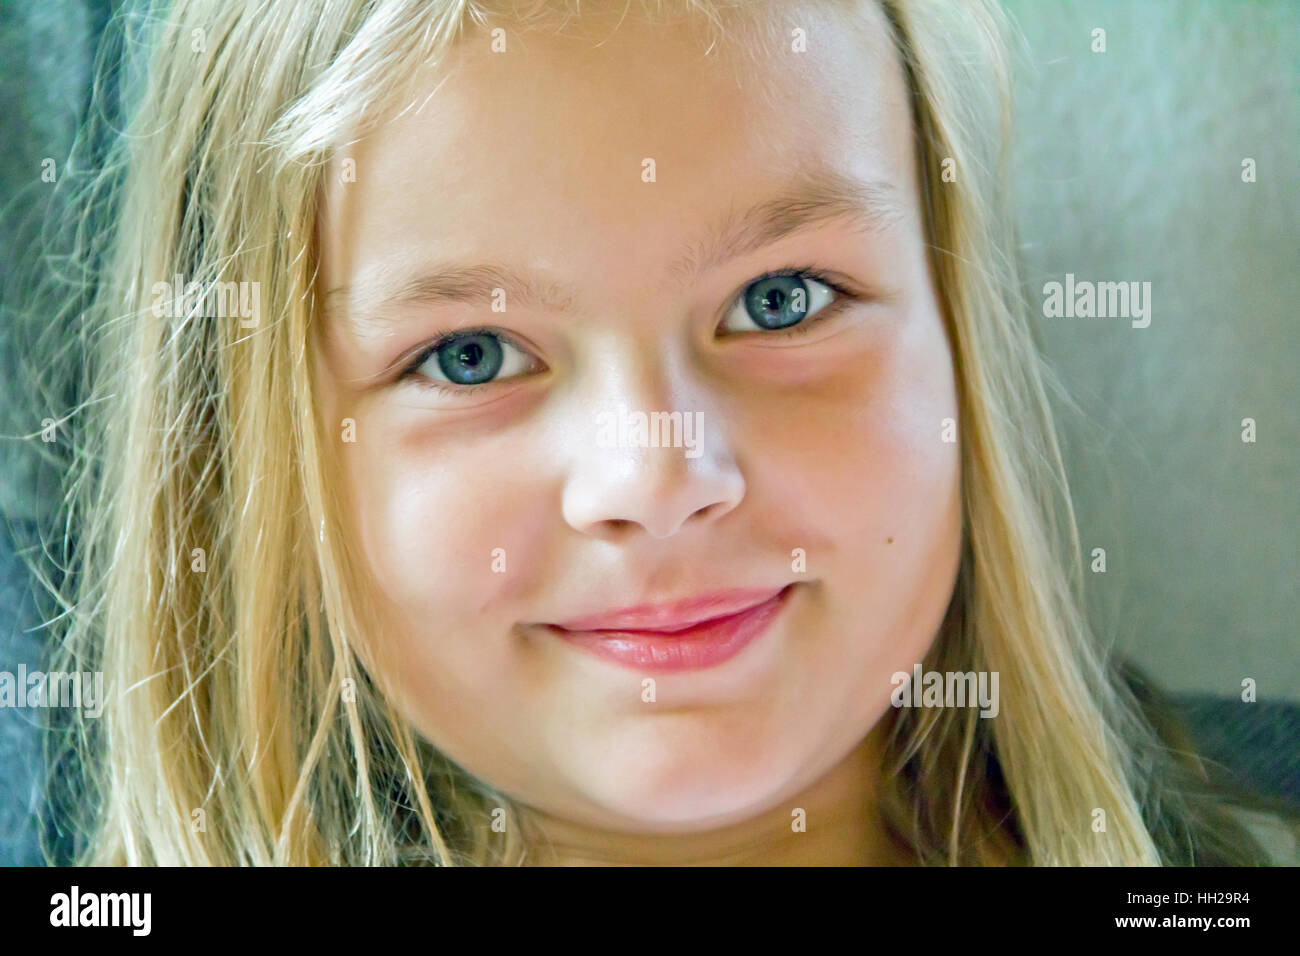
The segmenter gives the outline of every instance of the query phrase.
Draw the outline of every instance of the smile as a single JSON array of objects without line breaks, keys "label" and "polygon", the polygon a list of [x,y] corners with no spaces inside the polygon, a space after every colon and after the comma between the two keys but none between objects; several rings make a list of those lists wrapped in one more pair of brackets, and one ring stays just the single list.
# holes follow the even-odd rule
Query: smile
[{"label": "smile", "polygon": [[[756,596],[706,599],[677,605],[631,609],[583,618],[565,625],[545,624],[546,630],[563,640],[599,657],[641,672],[666,672],[702,669],[719,665],[735,656],[767,630],[783,609],[795,584],[774,591],[749,593]],[[690,611],[689,606],[713,605],[712,612]],[[732,604],[719,613],[718,608]]]}]

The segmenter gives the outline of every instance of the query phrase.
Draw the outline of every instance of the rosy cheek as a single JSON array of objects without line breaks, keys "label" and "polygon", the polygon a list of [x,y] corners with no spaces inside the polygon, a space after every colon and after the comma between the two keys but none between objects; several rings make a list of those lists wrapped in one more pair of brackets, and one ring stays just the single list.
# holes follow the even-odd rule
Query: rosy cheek
[{"label": "rosy cheek", "polygon": [[379,451],[355,457],[350,489],[366,560],[380,591],[422,629],[435,622],[481,628],[485,614],[508,614],[517,608],[517,597],[538,579],[539,569],[546,567],[543,528],[545,490],[534,469],[521,466],[529,454],[516,443],[512,448],[497,448],[491,443],[478,443],[468,452],[436,437],[393,428],[379,442]]},{"label": "rosy cheek", "polygon": [[[789,457],[781,484],[788,489],[802,488],[802,493],[789,494],[787,520],[803,528],[820,527],[830,536],[837,554],[849,559],[842,569],[868,573],[881,584],[879,599],[897,602],[925,576],[924,568],[946,558],[960,534],[958,443],[943,441],[943,419],[957,416],[947,348],[935,319],[934,334],[903,336],[873,357],[863,374],[834,383],[811,421],[834,422],[823,427],[789,430],[790,440],[802,443]],[[814,566],[810,544],[809,568]]]}]

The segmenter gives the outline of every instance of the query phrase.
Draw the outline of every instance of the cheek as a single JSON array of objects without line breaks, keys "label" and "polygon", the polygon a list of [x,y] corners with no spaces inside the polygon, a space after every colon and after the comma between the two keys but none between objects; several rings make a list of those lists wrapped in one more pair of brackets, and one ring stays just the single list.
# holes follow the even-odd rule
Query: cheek
[{"label": "cheek", "polygon": [[478,632],[516,602],[530,581],[520,570],[545,566],[541,558],[544,489],[518,464],[524,452],[517,441],[475,441],[471,450],[403,423],[370,421],[367,438],[377,443],[368,450],[358,443],[349,463],[349,495],[364,559],[380,593],[420,628],[427,629],[431,622],[461,632]]},{"label": "cheek", "polygon": [[873,707],[888,699],[888,675],[921,659],[940,626],[952,592],[961,551],[962,513],[956,391],[949,347],[936,308],[928,302],[898,324],[897,332],[870,349],[854,350],[854,361],[836,369],[778,415],[766,415],[763,493],[771,498],[761,512],[778,516],[793,546],[806,548],[807,579],[824,582],[823,634],[838,635],[834,641],[809,642],[806,652],[834,669],[854,660],[855,669],[878,693],[868,695]]},{"label": "cheek", "polygon": [[[764,462],[765,477],[756,487],[773,498],[762,511],[783,516],[794,535],[805,529],[810,547],[833,545],[837,551],[872,552],[886,545],[897,555],[960,531],[958,414],[950,353],[940,320],[929,306],[899,322],[896,333],[869,348],[852,350],[852,359],[839,364],[816,384],[779,405],[780,412],[767,405],[762,417],[762,446],[755,455]],[[810,550],[808,574],[816,575]]]}]

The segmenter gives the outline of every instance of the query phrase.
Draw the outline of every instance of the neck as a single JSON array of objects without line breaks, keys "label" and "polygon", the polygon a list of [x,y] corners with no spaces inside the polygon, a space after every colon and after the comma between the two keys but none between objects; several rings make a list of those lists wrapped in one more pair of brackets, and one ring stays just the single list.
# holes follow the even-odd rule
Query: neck
[{"label": "neck", "polygon": [[[668,835],[627,833],[584,826],[521,806],[525,832],[532,834],[528,859],[532,865],[719,865],[808,866],[889,865],[904,862],[904,852],[888,837],[875,808],[881,758],[880,744],[883,727],[879,725],[838,764],[802,792],[747,821],[704,832]],[[793,808],[804,809],[805,832],[794,830]]]}]

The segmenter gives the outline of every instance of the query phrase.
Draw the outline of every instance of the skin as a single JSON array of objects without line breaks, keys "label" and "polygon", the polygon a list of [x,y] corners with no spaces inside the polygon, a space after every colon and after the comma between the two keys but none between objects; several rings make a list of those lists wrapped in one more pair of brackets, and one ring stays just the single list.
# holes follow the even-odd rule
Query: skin
[{"label": "skin", "polygon": [[[857,9],[797,8],[708,48],[692,25],[657,26],[591,17],[559,34],[510,32],[508,53],[492,55],[486,33],[470,32],[445,65],[413,80],[407,113],[375,126],[336,159],[319,224],[322,285],[332,305],[313,349],[326,427],[353,419],[356,441],[337,444],[346,535],[372,594],[359,649],[415,728],[451,758],[520,806],[540,862],[900,863],[873,807],[892,673],[911,670],[935,639],[953,590],[962,541],[958,444],[941,441],[942,420],[958,418],[952,360],[927,263],[905,83],[881,12],[866,2]],[[777,587],[796,582],[789,604],[767,632],[735,658],[707,670],[655,675],[655,702],[643,701],[642,673],[597,659],[531,625],[732,587]],[[780,194],[800,169],[815,167],[890,187],[895,213],[868,230],[845,218],[822,223],[715,266],[682,285],[672,267],[728,214]],[[508,297],[504,314],[486,296],[474,302],[384,301],[406,278],[441,260],[508,263],[574,289],[562,312]],[[489,325],[528,349],[529,370],[462,395],[444,395],[399,371],[441,332]],[[858,297],[839,312],[807,315],[808,335],[783,339],[750,323],[720,328],[757,276],[793,265],[817,267]],[[605,448],[596,439],[596,412],[622,404],[631,410],[703,412],[701,456],[687,459],[680,448]],[[790,28],[808,32],[809,52],[791,53]],[[338,176],[344,158],[355,160],[355,182]],[[806,833],[790,826],[795,808],[807,812]],[[655,182],[642,181],[643,158],[655,159]],[[496,549],[504,549],[505,573],[492,571]],[[806,553],[806,570],[794,570],[793,551]]]}]

